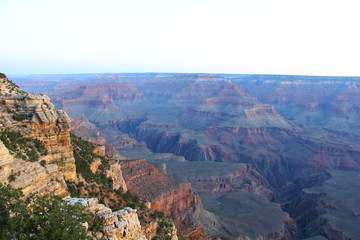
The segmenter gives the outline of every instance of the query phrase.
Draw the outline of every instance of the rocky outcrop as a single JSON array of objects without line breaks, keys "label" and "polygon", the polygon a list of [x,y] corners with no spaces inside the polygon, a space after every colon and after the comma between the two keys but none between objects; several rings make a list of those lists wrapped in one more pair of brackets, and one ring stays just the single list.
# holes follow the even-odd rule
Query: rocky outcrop
[{"label": "rocky outcrop", "polygon": [[270,105],[257,105],[253,107],[254,108],[244,110],[245,115],[247,124],[248,124],[252,127],[276,127],[284,129],[291,129],[295,128],[295,125],[284,119],[281,115],[277,113],[274,107]]},{"label": "rocky outcrop", "polygon": [[151,201],[151,209],[154,211],[159,211],[164,212],[165,216],[172,216],[179,212],[180,212],[187,208],[193,208],[200,203],[200,199],[196,196],[190,184],[183,184],[185,185],[180,185],[178,189],[170,190],[172,191],[162,193],[161,195],[156,197],[155,199]]},{"label": "rocky outcrop", "polygon": [[142,230],[138,216],[135,210],[131,208],[127,207],[118,211],[113,212],[110,208],[108,208],[102,204],[99,204],[97,198],[71,198],[67,199],[67,203],[73,205],[78,205],[86,207],[89,211],[96,215],[103,220],[103,225],[101,231],[95,234],[96,239],[103,238],[111,240],[147,240]]},{"label": "rocky outcrop", "polygon": [[[153,239],[156,235],[156,230],[158,226],[158,221],[153,221],[143,227],[140,223],[138,214],[136,210],[129,207],[126,207],[122,209],[117,211],[113,211],[109,208],[102,204],[99,204],[97,198],[71,198],[66,200],[68,204],[74,205],[78,205],[86,207],[90,212],[94,214],[101,219],[102,219],[103,223],[102,227],[100,231],[95,233],[88,233],[96,239],[121,240],[149,240]],[[171,230],[167,233],[166,237],[171,240],[178,240],[177,235],[176,228],[172,224]]]},{"label": "rocky outcrop", "polygon": [[121,169],[127,186],[129,191],[140,196],[151,203],[151,209],[155,211],[160,211],[164,212],[165,216],[171,216],[187,208],[192,207],[199,203],[199,199],[195,194],[189,184],[182,184],[175,180],[170,178],[163,174],[154,166],[145,160],[143,158],[142,160],[126,161],[121,162]]},{"label": "rocky outcrop", "polygon": [[12,164],[14,161],[14,156],[10,154],[9,150],[5,147],[2,141],[0,141],[0,163],[1,169],[5,167],[4,166]]},{"label": "rocky outcrop", "polygon": [[[72,148],[70,142],[70,120],[66,113],[60,110],[56,111],[53,107],[48,110],[43,109],[36,112],[32,119],[31,125],[32,131],[24,136],[37,139],[44,143],[45,148],[48,149],[49,155],[45,159],[47,163],[58,162],[59,170],[63,172],[65,178],[70,181],[75,181],[76,179],[75,161],[73,155]],[[45,106],[51,104],[49,100],[43,103]]]},{"label": "rocky outcrop", "polygon": [[105,146],[96,146],[93,151],[94,154],[99,156],[104,157],[106,155]]},{"label": "rocky outcrop", "polygon": [[28,162],[20,159],[16,159],[13,155],[10,154],[8,150],[0,140],[0,183],[10,183],[13,187],[17,188],[21,188],[25,196],[29,196],[31,194],[52,194],[61,196],[65,198],[69,196],[69,195],[66,189],[66,184],[63,175],[59,170],[57,164],[49,164],[42,166],[37,162]]},{"label": "rocky outcrop", "polygon": [[[70,120],[66,113],[60,110],[56,110],[48,97],[43,95],[32,95],[24,92],[6,78],[1,78],[0,81],[0,130],[3,131],[20,133],[24,138],[38,140],[42,146],[46,149],[45,153],[40,156],[36,162],[23,161],[18,158],[22,155],[10,157],[6,151],[4,145],[1,145],[2,151],[8,157],[4,157],[3,166],[0,170],[5,178],[15,187],[22,188],[25,195],[39,193],[39,194],[50,193],[66,197],[67,195],[65,180],[72,181],[76,181],[75,161],[73,157],[72,147],[70,143]],[[12,143],[16,150],[19,147],[18,143]],[[13,150],[10,154],[16,154]]]},{"label": "rocky outcrop", "polygon": [[112,185],[113,189],[117,189],[121,188],[124,190],[122,191],[127,191],[127,186],[125,181],[123,175],[120,164],[116,162],[111,164],[108,170],[106,172],[106,176],[111,178],[112,180]]},{"label": "rocky outcrop", "polygon": [[[164,215],[174,218],[175,223],[182,236],[189,237],[200,237],[201,235],[205,235],[199,224],[193,220],[194,214],[202,208],[200,199],[194,192],[190,184],[184,184],[170,178],[163,174],[154,166],[142,158],[141,160],[131,160],[121,162],[121,168],[128,190],[132,193],[137,195],[150,202],[150,208],[154,211],[159,211],[164,212]],[[187,228],[181,226],[185,221]],[[196,233],[202,233],[199,235]]]},{"label": "rocky outcrop", "polygon": [[20,90],[17,86],[13,86],[7,79],[1,79],[0,85],[2,90],[0,98],[2,102],[2,111],[0,119],[4,127],[15,131],[19,131],[26,137],[40,140],[48,151],[48,155],[43,158],[47,163],[58,162],[59,170],[63,172],[65,178],[70,181],[75,181],[76,177],[74,160],[70,140],[70,119],[64,111],[60,110],[56,110],[48,97],[43,95],[31,95]]}]

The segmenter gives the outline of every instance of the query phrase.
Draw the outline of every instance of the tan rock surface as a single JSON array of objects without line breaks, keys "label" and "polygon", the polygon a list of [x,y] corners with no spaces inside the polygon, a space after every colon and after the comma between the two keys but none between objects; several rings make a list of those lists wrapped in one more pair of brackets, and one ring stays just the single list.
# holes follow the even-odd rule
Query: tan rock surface
[{"label": "tan rock surface", "polygon": [[[23,91],[17,86],[5,78],[0,78],[0,132],[4,130],[18,132],[26,138],[39,140],[47,150],[47,154],[40,156],[38,162],[28,162],[14,157],[15,152],[9,152],[2,142],[0,144],[0,182],[8,182],[16,188],[22,188],[25,195],[38,193],[39,194],[54,194],[66,197],[69,195],[66,189],[66,185],[65,180],[72,181],[76,181],[76,172],[75,161],[70,140],[70,119],[64,111],[55,109],[48,96],[40,95],[32,95]],[[44,160],[46,165],[41,166],[39,162]]]},{"label": "tan rock surface", "polygon": [[91,211],[104,220],[103,224],[104,223],[100,233],[97,234],[98,237],[102,237],[109,240],[145,240],[147,239],[141,227],[137,212],[133,208],[126,207],[118,211],[113,212],[110,208],[108,208],[102,204],[98,204],[98,200],[95,198],[71,198],[66,201],[70,204],[76,204],[87,207]]},{"label": "tan rock surface", "polygon": [[52,194],[61,196],[65,198],[69,196],[69,195],[66,189],[66,184],[62,173],[58,170],[58,166],[55,164],[48,164],[43,167],[37,162],[29,162],[14,158],[9,152],[9,151],[0,140],[0,182],[5,183],[10,183],[13,187],[17,188],[21,188],[25,196],[29,196],[31,194]]},{"label": "tan rock surface", "polygon": [[121,188],[125,191],[127,191],[127,187],[124,179],[123,176],[120,164],[116,162],[116,163],[111,164],[109,169],[106,173],[106,176],[111,178],[113,183],[113,189],[117,189]]}]

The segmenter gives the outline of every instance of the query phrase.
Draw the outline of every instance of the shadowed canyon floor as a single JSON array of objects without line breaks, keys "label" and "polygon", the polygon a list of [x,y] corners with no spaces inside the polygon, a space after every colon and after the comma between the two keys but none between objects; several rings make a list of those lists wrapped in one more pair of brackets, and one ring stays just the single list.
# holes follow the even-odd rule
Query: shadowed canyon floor
[{"label": "shadowed canyon floor", "polygon": [[[38,75],[12,79],[27,91],[47,93],[57,107],[65,110],[73,119],[73,133],[106,146],[106,151],[122,160],[146,159],[159,169],[150,171],[156,179],[148,176],[142,181],[155,182],[168,176],[180,181],[178,186],[184,186],[189,182],[202,201],[202,205],[193,210],[193,218],[209,236],[235,239],[244,237],[270,239],[360,239],[355,226],[359,220],[356,203],[360,184],[356,177],[360,167],[360,78],[262,75],[191,74],[146,73],[140,74]],[[140,194],[146,191],[136,190]]]}]

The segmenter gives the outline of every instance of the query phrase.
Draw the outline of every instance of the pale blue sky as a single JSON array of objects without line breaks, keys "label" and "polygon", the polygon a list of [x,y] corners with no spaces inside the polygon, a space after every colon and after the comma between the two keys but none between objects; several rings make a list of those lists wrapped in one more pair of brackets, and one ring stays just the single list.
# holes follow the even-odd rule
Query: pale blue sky
[{"label": "pale blue sky", "polygon": [[360,4],[358,0],[187,0],[42,0],[0,0],[0,30],[0,72],[11,74],[38,73],[138,72],[204,72],[333,75],[360,75],[360,13]]}]

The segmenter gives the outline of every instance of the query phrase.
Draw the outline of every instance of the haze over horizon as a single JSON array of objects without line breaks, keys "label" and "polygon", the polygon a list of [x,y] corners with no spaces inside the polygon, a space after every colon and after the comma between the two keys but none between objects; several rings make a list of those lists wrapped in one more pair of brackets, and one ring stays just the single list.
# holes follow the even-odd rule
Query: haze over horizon
[{"label": "haze over horizon", "polygon": [[0,48],[0,71],[9,74],[45,74],[123,72],[158,72],[272,74],[343,76],[360,76],[358,61],[360,54],[360,34],[357,30],[357,25],[360,21],[360,16],[357,12],[360,5],[356,0],[305,0],[301,1],[271,0],[228,0],[224,1],[202,0],[167,1],[163,0],[147,1],[143,0],[123,1],[108,0],[102,1],[69,0],[59,1],[31,0],[2,0],[0,4],[2,11],[0,18],[0,26],[2,33]]}]

